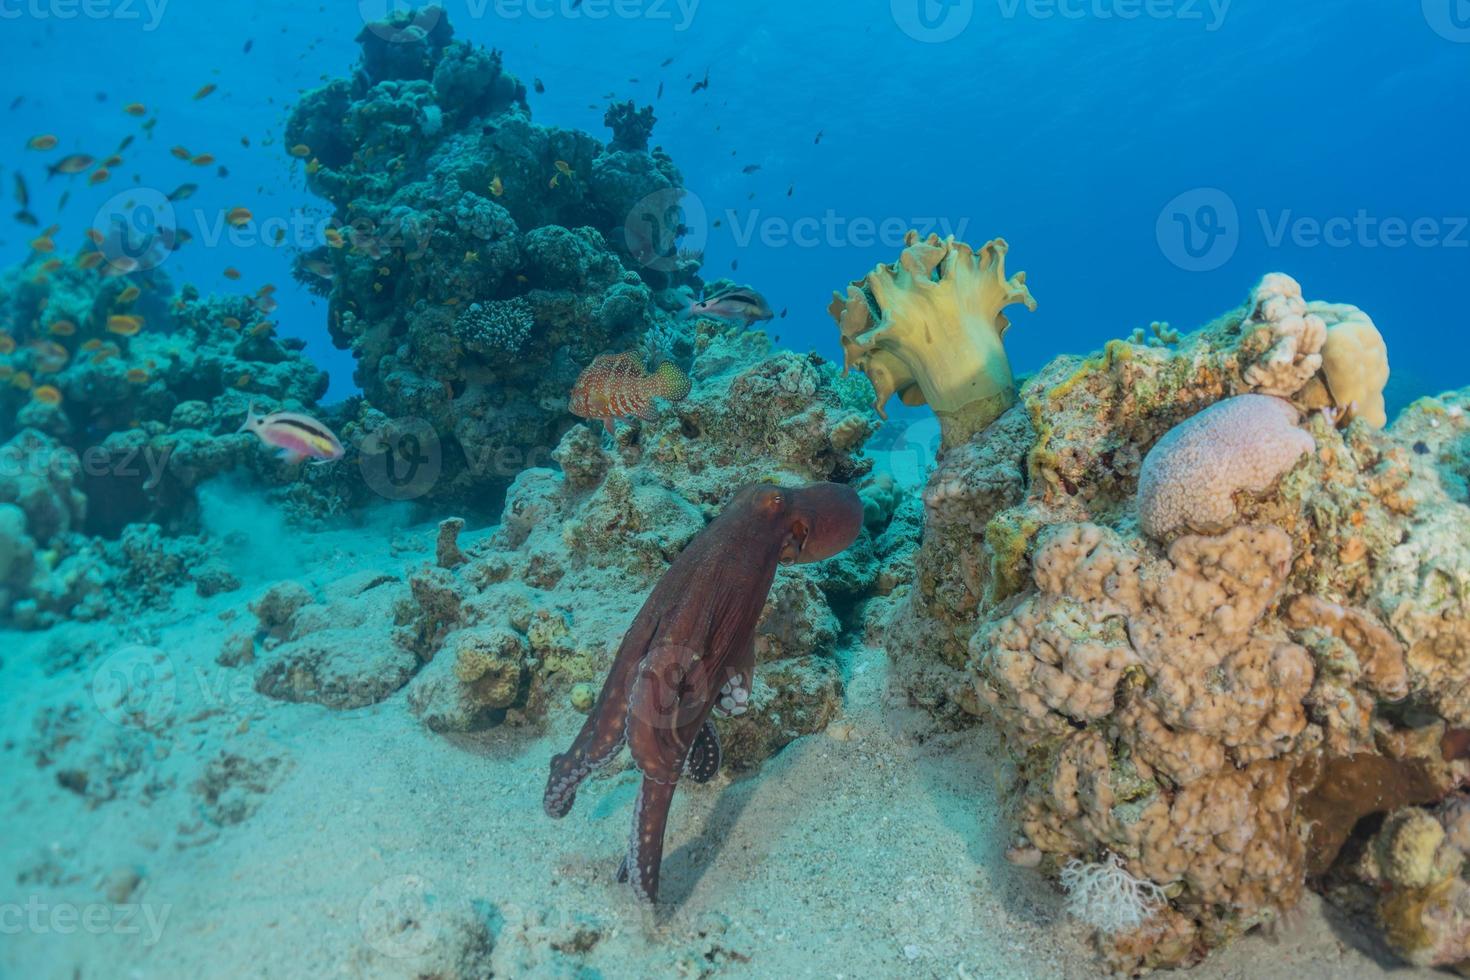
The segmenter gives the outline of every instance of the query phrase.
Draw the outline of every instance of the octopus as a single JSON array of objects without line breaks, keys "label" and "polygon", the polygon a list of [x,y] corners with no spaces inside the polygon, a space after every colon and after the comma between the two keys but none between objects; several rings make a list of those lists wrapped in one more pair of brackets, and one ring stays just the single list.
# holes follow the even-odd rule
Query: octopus
[{"label": "octopus", "polygon": [[627,850],[616,876],[646,902],[656,903],[668,812],[680,778],[686,774],[698,784],[711,780],[720,768],[722,748],[710,714],[736,716],[748,709],[755,665],[755,633],[778,565],[821,561],[841,553],[856,539],[864,520],[859,496],[845,484],[819,483],[793,489],[758,483],[739,490],[715,520],[699,533],[673,562],[644,603],[622,641],[602,690],[570,749],[553,757],[543,802],[547,815],[559,819],[571,811],[579,785],[590,773],[610,763],[625,744],[642,776]]}]

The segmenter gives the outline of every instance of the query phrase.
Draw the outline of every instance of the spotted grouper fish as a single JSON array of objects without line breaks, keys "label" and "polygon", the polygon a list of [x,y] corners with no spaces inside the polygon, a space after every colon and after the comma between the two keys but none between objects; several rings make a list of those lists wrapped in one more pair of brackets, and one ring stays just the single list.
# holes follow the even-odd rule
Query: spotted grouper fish
[{"label": "spotted grouper fish", "polygon": [[666,361],[650,373],[638,353],[629,351],[621,354],[600,354],[582,373],[572,389],[569,408],[572,413],[581,418],[602,421],[607,432],[614,435],[614,420],[636,416],[649,422],[658,418],[654,403],[656,397],[675,403],[687,396],[691,389],[690,379],[677,365]]},{"label": "spotted grouper fish", "polygon": [[293,465],[309,458],[319,462],[327,462],[341,458],[346,450],[330,429],[310,416],[288,412],[276,412],[261,416],[256,415],[254,405],[250,404],[245,420],[238,431],[252,431],[265,445],[278,449],[280,458]]}]

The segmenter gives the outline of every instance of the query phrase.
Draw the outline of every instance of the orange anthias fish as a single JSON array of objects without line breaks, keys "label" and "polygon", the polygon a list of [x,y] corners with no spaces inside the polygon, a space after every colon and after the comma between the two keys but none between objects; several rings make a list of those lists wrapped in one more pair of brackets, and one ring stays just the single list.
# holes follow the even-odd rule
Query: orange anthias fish
[{"label": "orange anthias fish", "polygon": [[658,417],[654,404],[655,397],[676,402],[687,396],[691,389],[690,379],[677,365],[666,361],[650,374],[638,353],[629,351],[618,355],[604,354],[597,356],[589,367],[583,371],[572,389],[569,407],[573,414],[585,419],[601,420],[608,434],[614,434],[614,420],[635,416],[651,422]]},{"label": "orange anthias fish", "polygon": [[320,462],[327,462],[342,458],[345,451],[339,440],[326,426],[307,415],[287,412],[277,412],[257,417],[252,403],[238,432],[250,431],[256,434],[265,445],[278,449],[280,458],[293,465],[309,458]]}]

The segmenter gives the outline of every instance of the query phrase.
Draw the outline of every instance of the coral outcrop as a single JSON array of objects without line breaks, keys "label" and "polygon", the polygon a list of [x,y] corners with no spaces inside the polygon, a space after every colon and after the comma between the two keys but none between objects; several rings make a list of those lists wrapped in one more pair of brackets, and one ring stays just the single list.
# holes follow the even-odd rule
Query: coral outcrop
[{"label": "coral outcrop", "polygon": [[[503,69],[501,55],[454,39],[447,14],[437,8],[430,31],[403,12],[362,32],[363,60],[351,79],[338,79],[304,96],[288,121],[286,145],[305,160],[307,185],[336,209],[324,245],[302,255],[300,278],[329,296],[332,339],[357,359],[356,377],[373,408],[395,419],[422,419],[440,443],[440,472],[424,493],[462,504],[465,512],[489,518],[498,511],[502,492],[521,469],[542,463],[574,421],[565,411],[569,392],[581,371],[599,354],[638,349],[652,336],[679,336],[672,317],[685,301],[679,287],[697,287],[698,258],[677,253],[678,221],[669,222],[682,192],[682,176],[663,152],[647,147],[654,114],[623,103],[607,112],[613,141],[532,123],[523,85]],[[408,31],[412,43],[385,46],[382,37]],[[688,346],[664,353],[688,359]]]},{"label": "coral outcrop", "polygon": [[1037,308],[1021,272],[1007,279],[1004,264],[1009,245],[1001,238],[987,243],[977,252],[965,243],[932,235],[924,241],[913,230],[905,237],[906,247],[896,264],[881,265],[837,295],[828,310],[838,323],[847,368],[856,367],[867,375],[876,393],[875,407],[882,413],[884,403],[895,394],[908,405],[929,404],[941,423],[943,450],[959,444],[986,427],[1016,402],[1015,386],[1002,341],[1010,323],[1003,310],[1014,303]]},{"label": "coral outcrop", "polygon": [[[1334,333],[1376,350],[1355,308],[1305,302],[1294,280],[1273,274],[1237,310],[1169,345],[1114,341],[1096,357],[1060,357],[1023,385],[1018,402],[984,431],[946,451],[924,491],[925,526],[911,587],[892,624],[889,641],[915,699],[952,722],[979,715],[1002,732],[1016,769],[1014,860],[1054,874],[1077,863],[1108,866],[1168,900],[1136,927],[1099,931],[1098,944],[1113,969],[1131,971],[1183,964],[1291,907],[1313,882],[1335,898],[1368,892],[1393,946],[1414,962],[1448,964],[1466,959],[1455,921],[1460,861],[1418,831],[1436,821],[1404,807],[1435,807],[1470,776],[1470,660],[1470,514],[1464,496],[1465,395],[1420,400],[1382,431],[1372,410],[1383,370],[1347,383],[1326,350]],[[1366,842],[1383,819],[1391,844]]]}]

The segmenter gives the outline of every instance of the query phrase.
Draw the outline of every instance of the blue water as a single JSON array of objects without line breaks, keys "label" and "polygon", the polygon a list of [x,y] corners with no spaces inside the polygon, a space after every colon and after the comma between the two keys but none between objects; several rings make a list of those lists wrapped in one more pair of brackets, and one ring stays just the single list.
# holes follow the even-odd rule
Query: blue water
[{"label": "blue water", "polygon": [[[1034,369],[1059,352],[1084,351],[1156,319],[1191,328],[1234,305],[1264,271],[1290,271],[1311,297],[1359,304],[1374,317],[1389,343],[1400,396],[1464,383],[1464,276],[1470,269],[1470,191],[1463,164],[1470,145],[1470,11],[1464,1],[1299,3],[1109,0],[874,0],[820,4],[645,1],[451,2],[447,5],[457,36],[504,49],[508,70],[546,90],[529,96],[536,121],[606,134],[600,122],[608,93],[654,104],[661,120],[653,138],[673,155],[707,215],[708,278],[726,274],[758,286],[787,317],[771,327],[784,344],[838,354],[825,306],[832,289],[895,256],[899,244],[864,228],[922,223],[976,241],[1003,234],[1012,244],[1012,268],[1027,270],[1040,310],[1019,316],[1007,343],[1019,370]],[[203,186],[187,205],[214,223],[220,210],[245,204],[261,219],[324,214],[279,145],[282,124],[299,91],[348,72],[363,12],[380,17],[386,2],[301,4],[118,0],[3,0],[0,13],[8,69],[0,166],[26,175],[41,223],[60,222],[68,249],[102,201],[133,183],[166,191],[188,180]],[[352,394],[351,359],[326,339],[325,305],[290,281],[291,246],[209,240],[197,227],[195,243],[169,259],[165,270],[210,292],[279,284],[281,332],[306,339],[310,355],[332,370],[331,399]],[[140,123],[121,107],[139,100],[159,119],[152,141],[140,139],[110,183],[94,188],[75,180],[66,211],[54,209],[65,179],[47,181],[26,137],[54,131],[63,149],[105,155]],[[9,203],[0,224],[0,263],[22,260],[33,231],[8,221]],[[228,178],[169,156],[173,144],[216,155]],[[200,102],[191,96],[208,81],[220,88]],[[708,70],[709,89],[690,93]]]}]

